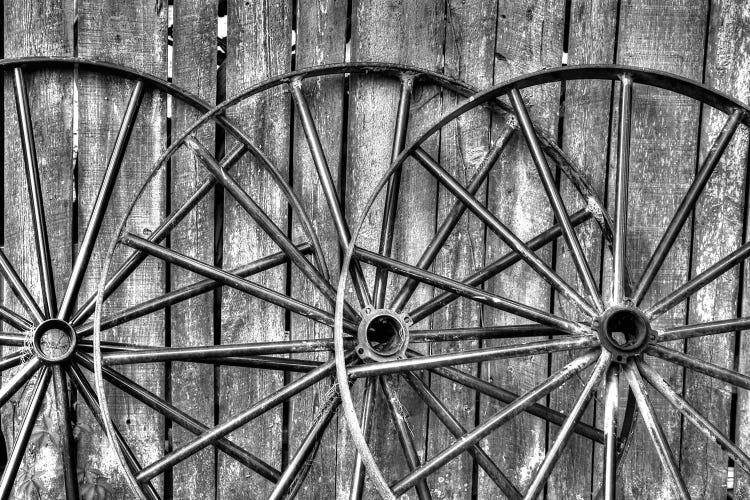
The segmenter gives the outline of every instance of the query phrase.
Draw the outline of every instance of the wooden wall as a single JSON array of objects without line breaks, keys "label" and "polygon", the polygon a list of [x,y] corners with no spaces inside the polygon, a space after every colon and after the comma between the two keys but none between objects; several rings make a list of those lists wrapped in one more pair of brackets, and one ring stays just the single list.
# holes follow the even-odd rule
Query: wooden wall
[{"label": "wooden wall", "polygon": [[[347,60],[374,60],[406,63],[441,72],[482,88],[530,71],[567,64],[620,63],[664,70],[708,83],[746,102],[750,101],[750,11],[744,0],[273,0],[176,0],[174,7],[165,0],[4,0],[4,56],[71,55],[123,64],[166,78],[213,103],[258,81],[293,69]],[[43,166],[48,220],[55,221],[53,263],[61,282],[72,261],[72,237],[83,229],[118,125],[115,111],[126,104],[133,85],[113,77],[81,75],[74,103],[72,85],[54,74],[41,73],[29,84],[38,97],[31,103],[46,160]],[[632,226],[640,227],[630,263],[636,275],[642,269],[722,121],[710,112],[699,115],[695,103],[654,91],[636,100],[632,160]],[[318,96],[312,109],[350,220],[359,220],[366,187],[378,180],[390,161],[392,127],[372,123],[374,113],[387,125],[395,120],[398,86],[375,87],[353,78],[349,91],[363,106],[348,107],[342,80],[328,79],[326,88],[305,87]],[[612,192],[613,181],[604,168],[617,137],[608,103],[618,94],[609,82],[549,86],[530,95],[535,120],[570,153],[599,193]],[[171,309],[168,318],[155,317],[111,334],[141,344],[192,345],[284,339],[289,326],[282,311],[267,308],[263,324],[254,321],[258,306],[229,291],[199,297]],[[746,143],[736,140],[721,167],[735,173],[709,191],[658,277],[652,292],[660,296],[737,245],[750,230],[745,185]],[[247,370],[175,363],[160,372],[132,370],[126,374],[210,426],[286,382],[282,375],[246,378]],[[219,191],[171,235],[171,247],[194,257],[232,267],[276,248],[247,218],[233,217],[243,209]],[[232,116],[292,180],[311,216],[326,214],[302,131],[284,126],[292,111],[290,100],[260,100],[234,110]],[[531,212],[522,206],[547,207],[524,143],[516,138],[484,188],[494,211],[513,221],[511,228],[524,240],[552,224],[551,210]],[[248,491],[267,495],[270,485],[208,448],[182,464],[155,486],[175,498],[247,498]],[[156,95],[143,99],[143,123],[139,123],[124,168],[128,182],[119,187],[106,231],[123,211],[165,143],[198,115],[188,107],[173,101],[168,124],[166,99]],[[296,447],[329,386],[324,381],[290,407],[284,405],[231,435],[239,444],[251,443],[269,463],[280,465]],[[728,467],[709,467],[722,461],[715,448],[707,448],[695,429],[684,423],[663,403],[656,406],[695,498],[724,498]],[[525,415],[485,440],[485,448],[518,486],[526,486],[557,429]],[[403,188],[414,194],[401,209],[400,223],[416,229],[396,236],[395,254],[413,263],[451,203],[425,171],[410,169]],[[5,82],[4,246],[32,252],[29,216],[13,210],[26,199],[10,86]],[[109,398],[115,420],[146,463],[193,436],[115,391]],[[470,180],[478,152],[487,149],[489,134],[477,133],[478,127],[497,127],[485,113],[473,113],[429,141],[425,148],[461,180]],[[352,455],[343,420],[329,428],[311,474],[299,498],[331,498],[348,492]],[[736,436],[745,447],[750,446],[750,399],[743,391],[736,402],[725,390],[705,391],[705,380],[661,364],[662,373],[718,422],[737,423]],[[547,489],[548,498],[588,498],[601,477],[600,449],[584,438],[574,437]],[[667,323],[725,317],[750,310],[749,267],[700,294],[698,300],[670,312]],[[625,498],[669,498],[668,483],[646,433],[639,429],[623,473]],[[129,498],[97,423],[80,409],[79,467],[105,484],[113,498]],[[434,269],[458,277],[506,252],[503,244],[466,217],[452,238],[472,238],[475,249],[442,254]],[[513,391],[522,391],[566,362],[557,355],[491,363],[466,368]],[[466,457],[441,469],[430,484],[446,498],[495,498],[496,486]],[[517,265],[502,279],[487,283],[491,291],[543,308],[566,308],[552,297],[548,284]],[[149,228],[200,181],[185,168],[154,183],[152,210],[137,213],[135,232]],[[236,176],[281,227],[291,227],[286,202],[251,160],[242,160]],[[497,411],[497,403],[437,378],[430,386],[468,426]],[[121,305],[192,281],[188,273],[153,265],[140,273],[117,300]],[[420,453],[438,451],[454,440],[416,398],[404,401]],[[750,369],[747,355],[736,360],[733,336],[675,345],[714,363]],[[457,301],[433,325],[451,327],[513,322],[510,316]],[[399,443],[385,411],[379,409],[375,454],[392,457],[385,469],[405,470]],[[415,95],[411,124],[417,131],[458,102],[453,97]],[[287,283],[312,302],[312,286],[283,267],[264,275],[264,285],[283,291]],[[540,254],[564,276],[575,280],[575,267],[560,247],[546,247]],[[235,145],[212,131],[204,131],[201,141],[219,154]],[[54,127],[71,122],[76,114],[80,145],[76,163],[69,156],[72,129]],[[555,394],[548,403],[557,409],[569,409],[576,386]],[[598,277],[603,249],[593,238],[585,250]],[[338,260],[334,233],[320,234],[331,263]],[[7,441],[23,411],[2,415]],[[735,487],[739,498],[750,496],[750,479],[738,474]],[[296,339],[327,335],[323,329],[300,330],[290,325]],[[56,461],[36,463],[38,474],[55,474]],[[220,23],[227,26],[221,52],[216,49]],[[51,481],[45,495],[60,497],[60,484]],[[671,129],[668,139],[654,140],[653,130]],[[710,307],[713,303],[731,304],[724,316]],[[96,270],[87,279],[83,290],[95,289]],[[584,418],[593,423],[599,412],[595,403]],[[227,214],[221,235],[211,230]],[[712,243],[692,252],[692,241]],[[194,162],[190,155],[178,155],[174,161]],[[25,279],[36,270],[22,269]],[[738,352],[750,349],[747,339]]]}]

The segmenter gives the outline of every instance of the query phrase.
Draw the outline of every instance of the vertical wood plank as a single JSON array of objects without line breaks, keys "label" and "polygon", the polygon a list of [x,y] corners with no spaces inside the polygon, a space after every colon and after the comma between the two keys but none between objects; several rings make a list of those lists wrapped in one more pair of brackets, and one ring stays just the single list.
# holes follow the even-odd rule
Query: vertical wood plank
[{"label": "vertical wood plank", "polygon": [[[494,80],[496,84],[513,77],[544,67],[558,66],[561,62],[565,1],[498,2]],[[522,134],[516,134],[490,176],[488,187],[488,206],[521,240],[527,240],[550,226],[552,220],[550,206]],[[528,486],[545,455],[547,435],[545,421],[523,414],[503,426],[487,438],[485,448],[521,492]],[[546,355],[483,363],[481,370],[483,378],[514,392],[524,393],[547,377],[549,367]],[[494,293],[543,309],[550,308],[550,286],[525,264],[514,266],[487,283],[488,289]],[[552,137],[556,136],[559,95],[559,85],[551,85],[523,94],[534,122]],[[484,308],[486,325],[516,324],[528,321],[490,308]],[[487,232],[486,259],[491,262],[507,251],[507,247],[493,234]],[[480,471],[478,497],[491,497],[496,494],[496,486]],[[493,400],[481,398],[480,421],[484,420],[504,406]],[[551,263],[551,253],[549,248],[537,252],[547,263]],[[486,343],[493,346],[516,342],[499,340]]]},{"label": "vertical wood plank", "polygon": [[[287,0],[273,4],[258,1],[230,0],[227,4],[227,19],[226,96],[232,96],[251,84],[291,70],[292,2]],[[290,146],[289,118],[291,110],[287,96],[279,97],[279,90],[267,92],[232,109],[229,115],[265,153],[284,174],[288,173]],[[286,339],[285,312],[279,308],[237,292],[224,289],[222,297],[221,320],[221,339],[223,344],[245,342],[278,341]],[[224,209],[224,268],[231,268],[278,251],[277,247],[232,198],[227,194]],[[263,370],[222,367],[219,374],[219,421],[224,421],[282,386],[283,375]],[[276,407],[232,434],[234,440],[277,468],[281,466],[282,410]],[[245,157],[234,169],[237,180],[279,227],[287,228],[287,201],[258,164],[250,157]],[[260,498],[267,497],[273,485],[226,456],[219,453],[217,487],[220,498],[246,498],[249,492]],[[257,277],[257,283],[283,293],[286,286],[286,272],[282,265]],[[227,152],[235,145],[230,140],[227,144]]]},{"label": "vertical wood plank", "polygon": [[[174,84],[191,92],[210,103],[216,100],[217,2],[196,1],[175,1],[173,20],[173,45],[172,80]],[[171,366],[171,396],[173,404],[205,424],[212,425],[214,417],[214,368],[210,365],[177,362]],[[208,293],[171,307],[171,346],[209,345],[213,343],[213,294]],[[214,254],[214,199],[209,194],[171,233],[171,248],[202,261],[212,263]],[[178,465],[173,472],[173,494],[175,498],[212,498],[215,493],[215,475],[214,450],[209,447]],[[171,172],[171,205],[173,209],[180,207],[202,182],[207,175],[193,155],[183,150],[173,157]],[[178,100],[172,100],[171,137],[177,137],[201,114]],[[170,287],[174,289],[196,281],[196,275],[172,265]],[[175,425],[172,429],[172,446],[180,446],[195,436]],[[202,127],[196,138],[211,150],[215,140],[213,127]]]},{"label": "vertical wood plank", "polygon": [[[57,296],[64,292],[72,261],[72,207],[74,196],[72,160],[72,73],[58,70],[25,72],[44,203]],[[14,102],[12,72],[5,80],[4,219],[4,250],[35,298],[41,305],[41,292],[25,169],[20,145],[18,120]],[[44,55],[69,56],[73,54],[72,17],[72,1],[62,0],[49,2],[8,1],[4,3],[4,38],[5,58]],[[49,441],[30,446],[15,485],[32,480],[40,481],[38,487],[31,487],[43,498],[62,498],[64,494],[59,447]],[[2,424],[6,445],[12,445],[23,417],[29,394],[29,389],[17,392],[12,404],[3,407]],[[61,430],[56,419],[55,398],[49,390],[47,399],[36,425],[37,429],[60,435]],[[4,304],[25,316],[25,312],[4,282],[3,289]]]},{"label": "vertical wood plank", "polygon": [[[630,163],[630,201],[628,243],[628,263],[634,277],[639,277],[693,176],[698,148],[698,106],[689,99],[636,85],[634,89],[633,116]],[[639,0],[621,4],[617,62],[668,71],[701,81],[705,36],[707,4],[702,2]],[[660,463],[651,441],[642,426],[638,426],[631,448],[621,473],[621,483],[625,498],[641,497],[646,491],[653,498],[673,498],[670,480]],[[691,226],[687,223],[644,301],[645,305],[668,293],[688,277]],[[659,398],[653,398],[653,403],[675,456],[680,448],[680,420],[666,402]],[[682,387],[683,371],[653,360],[663,377],[679,391]],[[687,316],[683,305],[662,317],[654,326],[682,324]],[[617,140],[614,136],[610,163],[614,164]],[[611,178],[610,193],[614,184]]]},{"label": "vertical wood plank", "polygon": [[[446,8],[445,75],[460,79],[478,88],[488,88],[493,82],[493,59],[496,32],[495,23],[497,5],[495,0],[469,3],[450,0]],[[442,130],[440,141],[440,164],[464,185],[468,185],[490,146],[490,116],[485,110],[479,110],[468,114]],[[467,213],[462,218],[436,260],[434,272],[459,280],[481,267],[484,261],[484,226],[480,221]],[[474,461],[465,453],[458,458],[447,464],[427,482],[437,498],[472,498]],[[431,388],[456,418],[469,430],[475,426],[476,395],[474,391],[440,377],[431,377]],[[433,327],[438,328],[454,328],[478,326],[481,320],[481,306],[469,300],[457,300],[433,316]],[[437,418],[430,417],[428,432],[428,456],[433,455],[453,443],[456,439]],[[436,343],[431,350],[433,354],[479,348],[479,343],[474,341]],[[456,199],[444,188],[438,190],[437,224],[442,223]],[[443,111],[446,112],[460,103],[457,96],[447,91],[443,96]],[[478,366],[462,366],[465,371],[476,375]],[[479,199],[486,197],[485,187],[476,192]]]},{"label": "vertical wood plank", "polygon": [[[346,48],[347,2],[342,0],[299,0],[297,6],[296,69],[344,61]],[[298,115],[294,115],[293,185],[300,195],[302,204],[313,223],[321,243],[333,283],[337,283],[340,246],[329,208],[321,188],[319,178]],[[344,110],[344,76],[333,76],[304,80],[303,91],[319,135],[334,182],[339,186],[342,160],[345,121]],[[334,498],[336,494],[338,419],[333,419],[324,435],[305,481],[296,498]],[[293,456],[310,427],[322,409],[333,380],[326,379],[300,394],[290,403],[289,442],[289,455]],[[291,275],[291,288],[293,297],[325,310],[333,310],[329,301],[296,269]],[[294,315],[291,319],[291,337],[297,339],[330,337],[333,331],[329,328]],[[292,217],[294,242],[308,239]],[[318,353],[309,357],[324,362],[329,357],[329,353]]]},{"label": "vertical wood plank", "polygon": [[[603,81],[566,82],[563,106],[562,147],[594,190],[603,198],[605,192],[609,141],[611,84]],[[593,2],[574,0],[570,5],[569,19],[568,64],[612,64],[614,57],[617,11],[617,1]],[[566,497],[587,498],[600,487],[600,476],[592,476],[594,465],[601,461],[602,449],[587,438],[574,435],[566,447],[548,484],[547,491],[550,498]],[[602,231],[594,221],[589,221],[577,230],[593,275],[598,282],[601,270]],[[557,248],[557,272],[578,290],[584,290],[566,246],[560,239]],[[550,406],[566,411],[584,386],[580,380],[574,379],[551,395]],[[584,207],[587,200],[583,200],[565,176],[561,176],[561,187],[569,213]],[[556,310],[563,316],[585,320],[576,309],[556,296]],[[551,369],[553,374],[570,360],[570,355],[561,353],[551,355]],[[582,419],[586,423],[592,423],[596,405],[593,400]],[[550,440],[557,436],[557,427],[550,425]],[[608,298],[609,292],[605,283],[604,296]]]},{"label": "vertical wood plank", "polygon": [[[351,51],[353,61],[377,61],[405,63],[432,70],[441,70],[443,65],[444,2],[410,2],[378,0],[358,0],[352,2]],[[348,219],[352,225],[360,220],[364,203],[371,194],[371,187],[380,180],[390,163],[400,89],[398,82],[388,82],[376,77],[357,77],[352,79],[350,94],[347,171],[345,201]],[[435,223],[435,202],[436,182],[422,169],[411,161],[404,164],[392,255],[403,262],[415,262],[431,238]],[[374,416],[371,448],[387,478],[395,481],[408,467],[385,401],[379,395]],[[424,405],[416,399],[405,380],[393,378],[393,385],[409,418],[417,452],[423,460],[425,450],[427,417]],[[424,88],[413,95],[409,123],[408,144],[440,111],[440,89]],[[377,251],[382,219],[382,201],[378,201],[370,212],[357,243]],[[339,459],[340,476],[348,492],[351,471],[346,454]],[[414,295],[411,303],[419,303],[431,295],[431,291],[421,287]],[[423,148],[435,157],[438,153],[437,139],[431,139]],[[385,303],[389,303],[394,287],[389,285]],[[391,274],[389,283],[400,282]],[[372,274],[367,274],[369,283],[373,283]],[[407,496],[414,496],[413,489]]]},{"label": "vertical wood plank", "polygon": [[[167,79],[167,6],[157,10],[149,0],[131,2],[82,0],[78,4],[78,52],[81,57],[126,65]],[[81,72],[79,79],[79,166],[78,189],[79,213],[78,228],[85,228],[134,83],[120,78]],[[120,172],[80,296],[84,298],[95,292],[101,270],[101,264],[115,230],[166,144],[166,99],[162,93],[148,91],[144,96]],[[114,423],[121,431],[142,464],[147,464],[162,456],[164,449],[164,418],[115,389],[111,389],[107,399]],[[132,494],[122,478],[106,435],[98,432],[98,424],[83,409],[80,415],[86,415],[88,427],[95,431],[81,441],[81,462],[93,480],[99,473],[111,489],[113,498],[130,498]],[[147,259],[108,301],[105,310],[119,310],[164,292],[164,266],[156,260]],[[151,184],[145,195],[146,202],[140,204],[129,220],[127,230],[145,236],[163,219],[166,203],[165,175],[161,174]],[[137,344],[164,345],[165,317],[160,312],[105,332],[103,338]],[[120,371],[151,391],[164,395],[164,374],[162,366],[134,365]],[[130,253],[122,248],[113,259],[113,265],[118,265]],[[164,482],[159,478],[154,484],[160,491]]]}]

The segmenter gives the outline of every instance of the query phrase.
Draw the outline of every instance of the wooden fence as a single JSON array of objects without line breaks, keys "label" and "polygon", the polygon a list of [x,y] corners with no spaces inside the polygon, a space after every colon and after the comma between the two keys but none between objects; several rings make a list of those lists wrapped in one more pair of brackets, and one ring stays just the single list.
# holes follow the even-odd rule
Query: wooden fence
[{"label": "wooden fence", "polygon": [[[256,82],[298,68],[334,62],[372,60],[405,63],[440,72],[483,88],[529,71],[566,64],[619,63],[663,70],[704,82],[746,102],[750,101],[750,9],[744,0],[525,0],[521,1],[455,0],[225,0],[176,0],[172,6],[161,0],[4,0],[4,57],[64,55],[124,64],[166,79],[214,103]],[[115,77],[82,75],[74,82],[52,70],[34,76],[32,104],[59,296],[91,209],[132,83]],[[718,119],[687,100],[655,91],[637,101],[632,157],[636,209],[630,217],[638,232],[630,266],[641,271],[717,129]],[[349,96],[361,104],[348,106],[342,79],[333,79],[312,106],[334,176],[341,182],[348,217],[356,221],[366,193],[389,165],[392,129],[375,122],[392,123],[398,87],[350,87]],[[269,331],[284,332],[283,314],[259,324],[259,304],[230,291],[196,298],[171,308],[168,317],[155,316],[117,329],[118,340],[142,344],[198,345],[273,339]],[[613,191],[604,167],[612,152],[611,83],[599,82],[550,87],[530,97],[543,127],[569,151],[602,196]],[[139,366],[124,372],[208,426],[221,421],[285,382],[283,375],[252,377],[246,369],[177,363]],[[727,237],[729,225],[747,219],[747,142],[737,141],[724,161],[734,179],[711,189],[656,280],[652,294],[663,295],[747,236],[739,230]],[[171,236],[170,247],[209,262],[219,253],[226,268],[277,250],[255,225],[230,216],[242,210],[229,196],[203,205]],[[326,215],[302,129],[288,126],[292,102],[251,103],[231,113],[292,180],[314,218]],[[199,116],[192,107],[154,94],[146,97],[103,233],[109,238],[167,141]],[[553,218],[541,191],[527,182],[533,167],[522,141],[514,141],[482,194],[521,238],[530,238],[550,225]],[[263,498],[271,485],[208,447],[159,480],[156,486],[176,498]],[[18,262],[35,262],[30,217],[24,206],[27,196],[10,79],[5,82],[4,246]],[[730,463],[664,403],[656,407],[695,498],[726,498]],[[324,382],[289,409],[272,412],[231,434],[236,443],[252,445],[262,458],[279,467],[305,434],[304,420],[315,414],[330,384]],[[483,445],[516,485],[526,485],[557,430],[540,419],[524,417],[487,437]],[[452,202],[425,172],[404,179],[409,198],[399,217],[415,230],[396,239],[395,253],[414,262]],[[115,421],[146,464],[194,436],[176,425],[169,427],[152,411],[113,391],[109,402]],[[707,392],[703,378],[659,364],[667,379],[717,422],[724,422],[741,445],[750,447],[750,401],[718,386]],[[87,490],[130,498],[105,436],[83,406],[78,405],[78,462]],[[348,490],[354,452],[342,419],[326,435],[299,498],[343,498]],[[577,436],[572,440],[548,486],[547,498],[588,498],[601,481],[601,448]],[[487,116],[476,113],[426,145],[460,180],[468,180],[490,138],[475,131],[492,126]],[[750,309],[749,271],[732,274],[688,305],[675,308],[664,322],[729,317]],[[670,498],[669,481],[644,430],[639,427],[623,470],[624,498]],[[200,182],[198,163],[182,152],[173,161],[196,165],[156,179],[148,208],[140,208],[129,230],[146,234]],[[567,361],[564,355],[487,363],[465,368],[512,391],[527,390]],[[467,456],[447,464],[431,481],[440,498],[496,498],[497,489]],[[459,277],[505,251],[497,238],[485,237],[482,225],[466,222],[457,236],[475,241],[473,253],[444,254],[434,269]],[[34,435],[41,442],[34,461],[22,472],[37,480],[43,498],[64,497],[58,462],[54,457],[56,425],[53,418]],[[114,301],[119,306],[132,305],[145,295],[193,282],[193,274],[154,263],[143,268]],[[562,307],[537,275],[516,265],[503,280],[491,281],[490,290],[546,309]],[[443,379],[432,379],[431,387],[468,426],[497,411],[497,404]],[[404,401],[419,450],[430,455],[454,440],[415,397]],[[277,223],[288,224],[287,203],[262,181],[259,166],[242,161],[236,175]],[[747,369],[746,338],[735,352],[733,336],[685,343],[686,351],[717,364]],[[510,323],[514,318],[474,304],[458,303],[436,320],[442,326]],[[383,458],[385,475],[407,470],[395,432],[387,417],[376,420],[374,451]],[[416,95],[410,123],[418,131],[457,103],[454,97]],[[313,294],[307,281],[281,268],[263,276],[262,284],[283,292],[288,283],[299,297]],[[540,252],[563,276],[575,281],[575,267],[560,246]],[[23,413],[13,406],[2,413],[5,438],[15,433]],[[100,249],[82,288],[93,294],[104,252]],[[232,143],[210,130],[199,138],[218,151],[230,150]],[[548,404],[563,410],[571,406],[575,388],[555,393]],[[320,234],[327,254],[336,262],[338,249],[332,227]],[[731,481],[737,499],[750,496],[747,477],[738,473]],[[228,214],[221,234],[212,233],[218,210]],[[601,262],[601,245],[585,248],[591,262]],[[22,269],[23,278],[35,282],[35,264]],[[592,404],[584,420],[600,418]],[[699,253],[691,250],[694,241],[704,242]],[[6,288],[6,304],[16,307]],[[78,157],[69,156],[75,142]]]}]

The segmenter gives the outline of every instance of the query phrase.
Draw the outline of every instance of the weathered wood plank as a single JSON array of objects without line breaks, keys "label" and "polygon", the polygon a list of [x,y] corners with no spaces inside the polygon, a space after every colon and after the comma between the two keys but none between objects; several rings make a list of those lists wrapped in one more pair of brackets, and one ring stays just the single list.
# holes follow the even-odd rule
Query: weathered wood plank
[{"label": "weathered wood plank", "polygon": [[[174,84],[190,91],[209,102],[216,100],[217,6],[215,2],[177,1],[174,5],[172,79]],[[195,363],[174,363],[171,368],[171,396],[173,404],[203,423],[212,424],[214,419],[214,370],[212,366]],[[208,293],[171,307],[171,346],[211,345],[214,341],[213,322],[213,294]],[[171,234],[171,247],[179,252],[209,263],[214,261],[214,196],[208,195]],[[215,492],[215,474],[214,449],[207,448],[179,465],[173,471],[173,494],[175,498],[211,498]],[[179,208],[202,182],[207,174],[192,154],[184,150],[173,157],[171,175],[171,209]],[[172,100],[171,136],[176,137],[201,114],[178,100]],[[194,274],[172,265],[169,284],[172,289],[195,282]],[[175,425],[172,429],[172,446],[179,446],[192,439],[194,435]],[[209,149],[215,144],[214,127],[202,127],[196,138]]]},{"label": "weathered wood plank", "polygon": [[[446,9],[445,74],[462,80],[478,88],[487,88],[492,84],[495,37],[496,1],[468,2],[448,1]],[[443,130],[440,139],[440,164],[463,184],[468,185],[490,147],[490,115],[482,110],[467,115]],[[466,213],[455,229],[435,262],[434,272],[459,280],[481,267],[484,261],[484,225],[474,217]],[[470,498],[472,494],[474,461],[467,453],[442,468],[428,481],[436,498]],[[432,377],[430,383],[432,391],[439,397],[451,413],[469,430],[475,425],[476,395],[474,391],[440,377]],[[433,316],[433,326],[437,328],[453,328],[479,326],[481,319],[481,305],[468,300],[458,300]],[[454,442],[455,438],[433,414],[429,420],[428,437],[428,458]],[[437,224],[445,219],[456,200],[445,188],[440,188],[438,192]],[[478,341],[436,343],[431,350],[433,354],[479,348]],[[458,104],[461,99],[449,92],[443,95],[443,111],[447,112]],[[478,366],[461,367],[466,371],[476,375]],[[477,192],[478,199],[484,199],[486,192],[484,187]]]},{"label": "weathered wood plank", "polygon": [[[698,106],[688,99],[636,85],[633,94],[633,125],[630,160],[630,187],[627,261],[634,277],[639,277],[693,176],[697,156]],[[701,79],[707,8],[705,2],[636,1],[621,5],[617,62],[669,71],[694,79]],[[642,427],[638,425],[631,448],[621,473],[622,494],[627,498],[641,497],[646,492],[652,498],[673,498],[670,480],[660,463],[650,439]],[[647,305],[672,290],[687,278],[690,249],[690,223],[686,225],[642,304]],[[680,447],[680,419],[663,399],[653,398],[653,403],[673,451],[677,454]],[[669,383],[679,391],[682,387],[683,371],[654,360],[654,364]],[[656,321],[655,327],[684,323],[686,311],[683,305]],[[611,166],[616,159],[616,131],[613,130]],[[614,181],[611,176],[609,192],[613,192]]]},{"label": "weathered wood plank", "polygon": [[[233,0],[227,2],[227,20],[226,95],[231,96],[254,83],[290,70],[291,62],[292,17],[291,0],[271,4]],[[230,116],[269,157],[286,177],[288,171],[290,144],[289,116],[291,112],[289,98],[272,91],[242,104],[231,110]],[[286,339],[285,312],[279,308],[237,292],[225,289],[222,296],[221,319],[221,340],[223,344],[259,341],[280,341]],[[224,208],[223,267],[231,268],[278,251],[277,247],[227,193]],[[223,367],[219,374],[219,422],[224,421],[281,387],[284,381],[282,375],[263,370]],[[234,440],[277,468],[281,466],[282,410],[279,406],[231,434]],[[255,160],[247,156],[235,168],[236,179],[280,228],[287,228],[287,201]],[[218,458],[217,493],[223,498],[246,498],[249,492],[260,498],[267,497],[273,485],[221,453]],[[286,272],[282,265],[257,277],[257,283],[283,293],[286,285]],[[233,147],[235,141],[227,140],[227,152]]]},{"label": "weathered wood plank", "polygon": [[[566,82],[563,107],[562,146],[594,190],[603,198],[605,191],[609,140],[611,85],[608,81]],[[617,1],[589,2],[575,0],[571,3],[569,17],[568,64],[612,63],[614,59]],[[587,498],[591,495],[594,464],[601,462],[602,450],[589,439],[574,435],[562,455],[548,485],[549,498]],[[592,221],[578,228],[578,234],[594,277],[598,280],[601,269],[601,229]],[[566,245],[559,239],[557,250],[557,272],[578,290],[584,290]],[[550,396],[550,405],[562,411],[567,411],[583,387],[581,380],[574,379]],[[570,213],[586,205],[566,177],[561,176],[561,188]],[[578,310],[556,296],[556,310],[566,317],[584,319]],[[571,359],[569,354],[552,354],[551,370],[553,374]],[[597,401],[592,401],[582,420],[591,424]],[[550,440],[557,436],[557,426],[550,426]],[[593,490],[599,488],[600,478],[594,475]],[[609,297],[609,291],[605,282],[604,296]]]},{"label": "weathered wood plank", "polygon": [[[167,9],[156,10],[149,0],[127,2],[109,1],[83,1],[78,3],[78,53],[82,57],[127,65],[163,78],[167,77]],[[123,79],[81,72],[79,80],[79,175],[78,180],[79,228],[85,228],[134,83]],[[96,291],[102,262],[118,224],[166,143],[166,99],[162,93],[148,92],[144,95],[120,172],[81,293],[84,299]],[[164,453],[164,421],[162,417],[113,388],[107,395],[111,416],[142,464],[149,464]],[[95,431],[81,445],[80,461],[89,471],[92,480],[100,473],[110,486],[114,498],[130,498],[132,494],[121,476],[106,436],[98,431],[98,424],[84,411],[88,427]],[[148,258],[108,301],[105,310],[119,310],[161,293],[165,288],[164,265]],[[166,205],[165,177],[161,173],[151,184],[145,195],[146,202],[139,205],[128,223],[127,230],[139,234],[148,234],[163,218]],[[103,333],[104,338],[138,344],[163,345],[165,325],[164,313],[158,313]],[[163,396],[164,382],[162,367],[143,365],[122,368],[122,372],[151,391]],[[119,264],[130,252],[120,248],[112,264]],[[154,482],[160,491],[164,482],[160,479]]]},{"label": "weathered wood plank", "polygon": [[[72,239],[74,191],[72,153],[72,73],[63,71],[26,71],[26,86],[28,92],[54,273],[56,294],[60,297],[64,291],[71,265],[73,245]],[[41,291],[27,183],[19,135],[19,128],[14,99],[12,73],[7,73],[5,81],[4,214],[4,250],[37,301],[41,304]],[[58,1],[36,4],[20,1],[11,1],[4,4],[4,57],[19,57],[37,55],[70,56],[73,52],[72,21],[71,15],[72,1]],[[51,442],[41,441],[32,446],[17,477],[16,486],[29,486],[24,481],[39,480],[39,488],[32,486],[28,492],[46,498],[62,498],[64,494],[59,447]],[[3,407],[2,426],[6,444],[10,449],[24,415],[31,388],[30,384],[27,389],[18,392],[10,404]],[[38,430],[44,429],[59,436],[61,432],[56,416],[55,401],[52,391],[48,389],[48,397],[36,425]],[[3,289],[4,304],[26,316],[25,310],[20,306],[5,283]]]},{"label": "weathered wood plank", "polygon": [[[347,2],[340,0],[313,1],[303,0],[298,2],[296,68],[303,68],[344,61],[346,48]],[[325,259],[331,274],[331,281],[335,284],[338,277],[340,245],[328,204],[321,188],[321,184],[298,114],[294,118],[293,182],[309,218],[313,221],[324,251]],[[342,165],[342,143],[345,124],[344,107],[344,76],[333,76],[304,81],[302,89],[316,128],[334,182],[339,187]],[[296,498],[334,498],[336,494],[338,419],[333,419],[324,435],[305,481]],[[289,412],[289,457],[293,456],[321,409],[334,380],[326,379],[301,394],[291,402]],[[325,310],[333,310],[332,304],[296,269],[291,276],[291,290],[294,297]],[[297,339],[332,336],[332,329],[297,316],[291,316],[291,337]],[[293,241],[305,241],[307,237],[296,222],[293,214]],[[327,360],[329,353],[320,353],[309,357],[321,361]]]},{"label": "weathered wood plank", "polygon": [[[565,1],[544,2],[525,1],[521,2],[500,2],[498,8],[497,37],[495,49],[495,83],[544,67],[558,66],[562,58],[562,48]],[[515,134],[488,181],[488,207],[522,240],[527,240],[548,227],[552,221],[550,206],[522,134]],[[521,492],[527,488],[544,457],[547,435],[545,421],[526,415],[521,415],[499,429],[486,439],[486,449]],[[548,364],[546,355],[483,364],[480,370],[483,378],[514,392],[524,393],[547,377]],[[487,288],[494,293],[543,309],[550,307],[550,286],[526,265],[514,266],[487,283]],[[552,136],[556,137],[559,97],[559,85],[551,85],[523,94],[534,122]],[[488,308],[484,308],[485,325],[513,324],[528,321]],[[507,247],[495,235],[488,232],[486,258],[489,263],[507,251]],[[480,422],[497,412],[503,405],[483,397],[480,406]],[[479,498],[493,496],[497,488],[486,475],[479,473]],[[547,248],[536,253],[549,264],[553,256]],[[516,342],[511,340],[486,342],[491,345]]]}]

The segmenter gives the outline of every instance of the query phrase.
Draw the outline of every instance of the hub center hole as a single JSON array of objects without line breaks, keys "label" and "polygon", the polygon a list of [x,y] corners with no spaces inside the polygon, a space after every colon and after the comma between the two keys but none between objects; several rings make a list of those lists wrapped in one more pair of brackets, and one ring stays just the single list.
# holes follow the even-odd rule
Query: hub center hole
[{"label": "hub center hole", "polygon": [[609,317],[605,326],[605,330],[612,343],[618,347],[623,348],[638,345],[643,342],[648,333],[648,325],[645,318],[633,312],[625,310],[621,310],[615,312]]},{"label": "hub center hole", "polygon": [[399,351],[403,343],[405,337],[405,333],[401,324],[397,319],[391,316],[383,315],[372,319],[367,328],[366,338],[369,345],[374,351],[381,355],[392,355]]},{"label": "hub center hole", "polygon": [[33,347],[38,357],[47,362],[58,362],[63,360],[70,356],[75,348],[76,340],[74,330],[66,323],[60,320],[54,319],[50,319],[40,324],[34,334],[33,341]]}]

